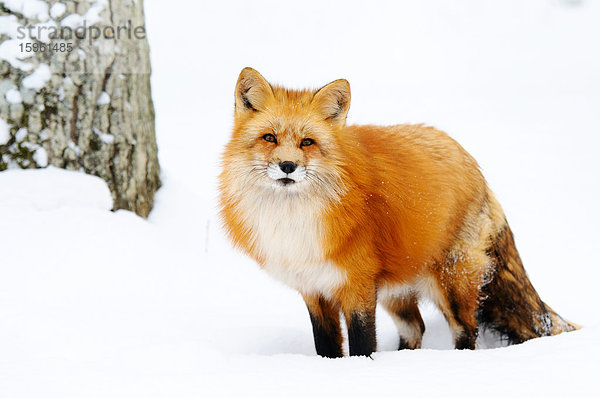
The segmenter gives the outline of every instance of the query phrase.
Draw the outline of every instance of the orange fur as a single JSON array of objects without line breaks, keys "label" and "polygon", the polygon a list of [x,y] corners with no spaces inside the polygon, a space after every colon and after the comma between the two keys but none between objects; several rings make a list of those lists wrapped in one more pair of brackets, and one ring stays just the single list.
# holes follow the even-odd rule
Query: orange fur
[{"label": "orange fur", "polygon": [[[507,226],[502,210],[482,175],[476,162],[460,145],[443,132],[423,125],[369,126],[346,126],[345,121],[350,102],[350,89],[346,80],[338,80],[318,90],[291,90],[271,86],[254,70],[247,68],[241,72],[236,89],[236,107],[232,136],[223,156],[223,170],[220,176],[221,214],[227,231],[233,243],[254,258],[262,267],[299,290],[304,296],[311,314],[316,319],[315,338],[318,349],[316,321],[337,307],[347,319],[373,312],[377,299],[383,300],[392,314],[399,313],[399,329],[410,328],[406,347],[417,348],[424,329],[415,298],[425,294],[436,303],[449,321],[459,348],[474,348],[473,329],[478,327],[476,316],[482,300],[481,290],[501,264],[490,253],[496,238]],[[306,177],[286,186],[269,177],[268,169],[288,160],[306,170]],[[333,320],[330,341],[340,340]],[[363,331],[358,327],[354,340],[361,341]],[[312,145],[301,145],[306,137],[315,141]],[[266,134],[272,134],[277,142],[267,142]]]}]

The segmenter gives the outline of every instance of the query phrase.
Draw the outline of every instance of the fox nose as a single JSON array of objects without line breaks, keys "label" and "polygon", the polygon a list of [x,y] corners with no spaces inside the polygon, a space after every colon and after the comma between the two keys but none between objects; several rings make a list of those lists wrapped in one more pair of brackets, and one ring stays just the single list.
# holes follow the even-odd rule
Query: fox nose
[{"label": "fox nose", "polygon": [[285,173],[287,174],[292,173],[294,172],[297,166],[294,162],[288,161],[284,161],[279,164],[280,169]]}]

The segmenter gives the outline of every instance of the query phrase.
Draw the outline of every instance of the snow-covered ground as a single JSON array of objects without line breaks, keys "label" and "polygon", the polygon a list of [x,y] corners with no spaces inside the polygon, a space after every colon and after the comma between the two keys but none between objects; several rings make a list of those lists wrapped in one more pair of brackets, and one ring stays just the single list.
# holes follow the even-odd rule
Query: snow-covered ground
[{"label": "snow-covered ground", "polygon": [[[315,355],[307,312],[298,294],[273,282],[249,261],[231,250],[221,237],[210,235],[207,243],[196,223],[206,227],[206,213],[190,210],[204,201],[169,178],[149,222],[125,211],[110,213],[110,194],[102,180],[78,173],[51,168],[37,171],[9,171],[0,173],[0,240],[3,246],[0,281],[0,397],[108,397],[317,396],[401,391],[419,395],[501,396],[515,393],[532,396],[554,396],[594,390],[600,352],[600,332],[596,319],[597,293],[582,291],[579,286],[563,286],[564,273],[553,277],[553,283],[546,288],[574,295],[588,316],[583,331],[531,341],[519,346],[468,352],[451,350],[450,331],[440,315],[429,306],[424,306],[427,329],[423,350],[396,352],[397,336],[391,320],[381,311],[378,320],[379,352],[369,358],[322,359]],[[570,316],[568,301],[555,299],[552,304]]]},{"label": "snow-covered ground", "polygon": [[[383,2],[367,6],[365,2],[203,2],[146,0],[147,27],[152,51],[154,97],[163,183],[148,221],[125,211],[110,212],[110,196],[105,184],[97,178],[63,170],[9,171],[0,173],[0,397],[169,397],[374,395],[380,393],[417,396],[529,396],[596,395],[600,353],[599,233],[600,217],[600,56],[595,49],[600,33],[600,2],[551,0],[487,2],[475,1]],[[243,66],[253,66],[272,81],[294,87],[317,86],[343,76],[353,85],[349,123],[426,122],[448,131],[476,157],[505,209],[530,277],[543,299],[562,315],[584,326],[580,331],[508,347],[470,351],[452,351],[448,326],[437,311],[425,304],[423,308],[427,328],[423,350],[395,352],[397,337],[393,324],[384,312],[377,312],[379,352],[369,358],[322,359],[315,355],[309,318],[300,296],[267,277],[254,263],[232,249],[221,232],[215,212],[217,160],[230,131],[234,83]],[[500,345],[490,335],[480,340],[481,348]]]}]

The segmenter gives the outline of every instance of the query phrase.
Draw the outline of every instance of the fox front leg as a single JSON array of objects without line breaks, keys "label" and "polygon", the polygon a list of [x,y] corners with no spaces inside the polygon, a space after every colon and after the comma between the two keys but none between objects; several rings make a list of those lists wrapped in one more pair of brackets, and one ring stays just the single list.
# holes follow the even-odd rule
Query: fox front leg
[{"label": "fox front leg", "polygon": [[342,310],[346,319],[348,334],[350,356],[369,356],[376,351],[377,344],[376,339],[375,313],[376,309],[376,297],[375,288],[362,297],[355,297],[342,304]]},{"label": "fox front leg", "polygon": [[317,354],[324,357],[333,358],[343,357],[342,344],[342,336],[340,326],[340,311],[339,306],[321,296],[303,296],[308,309],[312,325],[315,346]]}]

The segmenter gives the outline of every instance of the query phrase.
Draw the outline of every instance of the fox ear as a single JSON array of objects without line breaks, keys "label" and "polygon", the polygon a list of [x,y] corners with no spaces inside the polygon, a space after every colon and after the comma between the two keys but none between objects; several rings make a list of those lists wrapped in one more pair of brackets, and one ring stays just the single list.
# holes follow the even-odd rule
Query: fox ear
[{"label": "fox ear", "polygon": [[248,112],[256,112],[264,109],[265,104],[269,98],[273,96],[272,88],[268,82],[255,70],[249,67],[245,67],[241,72],[236,85],[235,96],[235,110],[236,114],[242,114]]},{"label": "fox ear", "polygon": [[312,101],[318,108],[325,119],[333,121],[341,125],[345,125],[346,118],[350,105],[350,100],[351,96],[350,91],[350,85],[348,81],[344,79],[338,79],[328,84],[317,91],[314,96]]}]

